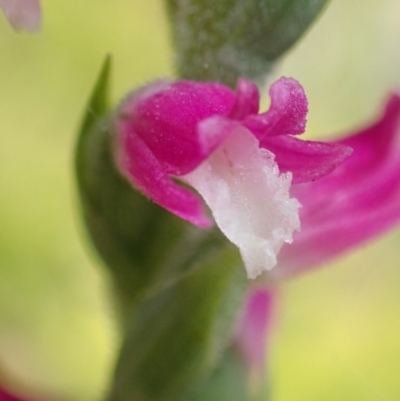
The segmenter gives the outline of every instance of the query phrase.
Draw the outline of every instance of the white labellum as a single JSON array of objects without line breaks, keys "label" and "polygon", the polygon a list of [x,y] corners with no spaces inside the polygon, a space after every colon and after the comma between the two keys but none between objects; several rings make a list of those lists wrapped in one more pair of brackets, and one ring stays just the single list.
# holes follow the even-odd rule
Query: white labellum
[{"label": "white labellum", "polygon": [[271,270],[277,263],[277,255],[283,244],[292,242],[292,235],[295,230],[299,230],[300,226],[298,211],[300,204],[296,199],[290,198],[289,193],[291,182],[291,173],[280,174],[272,153],[264,149],[260,149],[257,139],[247,130],[241,127],[234,130],[229,136],[206,161],[193,171],[185,176],[180,178],[188,183],[198,191],[210,208],[217,224],[221,230],[231,242],[238,246],[247,271],[248,277],[253,279],[265,271]]}]

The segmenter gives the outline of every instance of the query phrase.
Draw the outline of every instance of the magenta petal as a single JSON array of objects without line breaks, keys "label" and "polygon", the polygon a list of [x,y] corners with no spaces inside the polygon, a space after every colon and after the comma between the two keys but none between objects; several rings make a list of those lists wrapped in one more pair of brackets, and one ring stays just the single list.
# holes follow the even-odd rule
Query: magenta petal
[{"label": "magenta petal", "polygon": [[303,184],[293,187],[293,194],[303,206],[300,212],[302,227],[301,232],[295,234],[293,245],[284,245],[279,256],[279,267],[275,272],[281,276],[291,275],[316,266],[363,242],[376,236],[391,228],[400,221],[400,97],[394,94],[387,103],[383,117],[370,127],[337,142],[353,147],[354,154],[332,173],[312,183]]},{"label": "magenta petal", "polygon": [[286,135],[292,135],[304,133],[306,122],[306,117],[308,109],[308,103],[302,86],[295,80],[291,78],[282,77],[271,85],[269,92],[271,100],[271,104],[268,111],[259,115],[253,115],[246,118],[243,123],[258,139],[262,139],[267,136]]},{"label": "magenta petal", "polygon": [[134,92],[117,110],[115,122],[118,135],[117,148],[116,152],[120,169],[133,185],[156,203],[182,218],[201,227],[208,227],[211,223],[203,209],[203,204],[198,195],[175,182],[172,177],[180,177],[198,167],[227,137],[240,123],[224,116],[231,111],[235,96],[231,90],[218,84],[202,83],[182,81],[173,83],[160,81]]},{"label": "magenta petal", "polygon": [[134,131],[146,144],[168,174],[177,175],[183,175],[191,171],[196,167],[207,157],[208,153],[217,142],[215,138],[211,138],[213,146],[208,146],[204,142],[204,138],[199,138],[197,127],[199,122],[213,116],[227,116],[231,111],[236,98],[235,92],[224,86],[216,83],[208,83],[184,81],[171,82],[173,83],[163,82],[153,83],[138,93],[134,92],[131,98],[127,99],[119,112],[121,116],[129,116],[123,123],[122,131],[127,132]]},{"label": "magenta petal", "polygon": [[251,81],[241,77],[238,81],[236,91],[236,102],[233,107],[232,111],[229,116],[231,119],[241,120],[250,115],[258,113],[260,104],[260,97],[258,89],[256,85]]},{"label": "magenta petal", "polygon": [[[386,103],[383,117],[373,125],[355,134],[340,140],[338,142],[356,149],[348,164],[350,169],[350,164],[356,169],[352,175],[358,174],[365,177],[365,168],[370,173],[374,173],[379,166],[387,164],[388,160],[392,158],[397,159],[400,145],[399,121],[400,117],[400,96],[396,94],[392,94],[389,98]],[[364,169],[359,168],[362,166]]]},{"label": "magenta petal", "polygon": [[236,335],[236,343],[240,352],[244,359],[249,372],[258,374],[258,376],[262,376],[264,370],[266,349],[266,344],[268,340],[268,335],[271,327],[274,303],[274,296],[272,292],[264,288],[253,288],[248,295],[242,316],[239,322],[238,329]]},{"label": "magenta petal", "polygon": [[176,183],[168,176],[163,167],[142,139],[137,135],[131,133],[124,138],[124,150],[120,157],[119,164],[122,170],[132,184],[145,195],[161,206],[180,217],[192,223],[201,227],[207,227],[212,224],[204,211],[203,204],[199,197],[189,190],[180,186]]},{"label": "magenta petal", "polygon": [[267,149],[275,154],[275,159],[279,166],[281,172],[291,172],[293,176],[292,184],[313,181],[330,173],[349,156],[352,152],[351,148],[340,144],[301,140],[294,137],[286,136],[281,136],[273,137],[269,136],[263,138],[260,142],[261,147]]},{"label": "magenta petal", "polygon": [[240,123],[238,121],[230,120],[229,118],[220,116],[214,116],[201,121],[198,125],[197,130],[199,153],[205,156],[202,158],[205,159],[225,140],[234,129],[240,126]]}]

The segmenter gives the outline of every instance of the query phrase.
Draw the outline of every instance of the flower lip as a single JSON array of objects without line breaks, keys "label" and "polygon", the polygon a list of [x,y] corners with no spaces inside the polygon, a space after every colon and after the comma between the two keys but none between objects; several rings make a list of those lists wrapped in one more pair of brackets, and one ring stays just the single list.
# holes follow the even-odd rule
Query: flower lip
[{"label": "flower lip", "polygon": [[264,271],[271,270],[277,263],[277,255],[284,242],[292,242],[292,233],[300,228],[298,213],[299,204],[296,199],[290,198],[289,191],[291,180],[291,174],[280,174],[272,153],[264,149],[259,148],[257,139],[244,127],[237,127],[229,136],[205,162],[192,172],[181,178],[196,189],[210,208],[216,223],[225,236],[239,248],[243,260],[249,277],[254,279]]}]

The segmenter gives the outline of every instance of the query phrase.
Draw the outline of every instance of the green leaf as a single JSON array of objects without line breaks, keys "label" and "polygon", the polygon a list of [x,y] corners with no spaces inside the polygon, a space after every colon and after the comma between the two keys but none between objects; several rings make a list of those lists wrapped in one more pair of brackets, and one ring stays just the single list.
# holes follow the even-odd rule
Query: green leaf
[{"label": "green leaf", "polygon": [[177,54],[177,65],[179,77],[188,79],[218,81],[234,87],[238,77],[244,76],[259,82],[262,81],[277,59],[296,42],[307,29],[321,11],[328,0],[166,0],[171,22],[171,26]]},{"label": "green leaf", "polygon": [[77,148],[77,161],[80,161],[80,154],[83,150],[86,138],[90,133],[95,124],[109,111],[109,83],[111,72],[111,66],[112,62],[111,55],[107,55],[103,63],[100,73],[85,111],[78,137],[79,138]]}]

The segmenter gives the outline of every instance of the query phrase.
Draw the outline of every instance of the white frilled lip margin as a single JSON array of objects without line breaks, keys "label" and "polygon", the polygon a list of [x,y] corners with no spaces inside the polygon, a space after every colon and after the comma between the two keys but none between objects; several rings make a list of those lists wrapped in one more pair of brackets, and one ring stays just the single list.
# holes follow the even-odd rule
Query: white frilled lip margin
[{"label": "white frilled lip margin", "polygon": [[208,159],[193,171],[179,179],[183,180],[197,190],[209,207],[218,226],[227,238],[239,248],[249,278],[253,279],[265,271],[273,269],[277,263],[277,255],[284,243],[292,243],[293,232],[300,229],[299,211],[300,203],[289,195],[291,180],[291,173],[280,174],[272,153],[259,147],[258,141],[253,134],[243,127],[237,127]]}]

